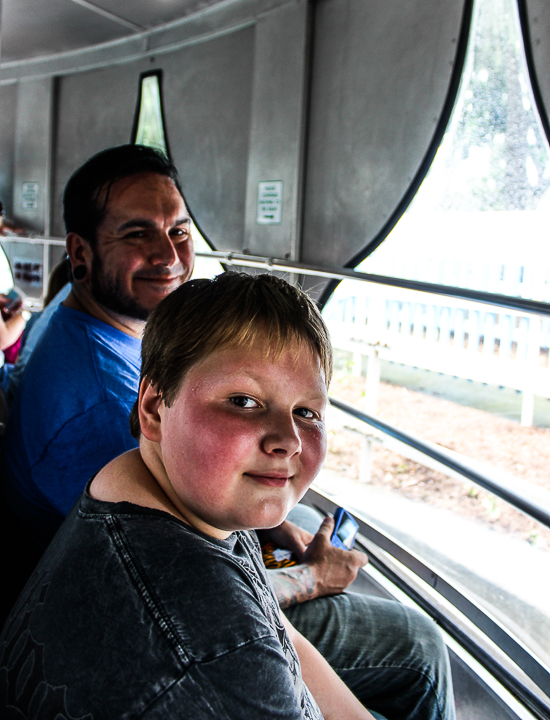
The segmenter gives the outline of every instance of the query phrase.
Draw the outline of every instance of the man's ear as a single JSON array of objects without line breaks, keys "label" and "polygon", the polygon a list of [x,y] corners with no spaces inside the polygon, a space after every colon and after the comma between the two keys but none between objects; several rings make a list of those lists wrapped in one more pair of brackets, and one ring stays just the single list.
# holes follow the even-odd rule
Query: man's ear
[{"label": "man's ear", "polygon": [[148,379],[144,378],[141,382],[138,398],[138,410],[141,432],[145,438],[153,442],[160,442],[161,438],[161,414],[160,409],[163,403],[162,397]]},{"label": "man's ear", "polygon": [[70,232],[66,237],[66,249],[71,265],[71,270],[80,265],[84,265],[90,275],[93,257],[93,253],[89,242],[76,233]]}]

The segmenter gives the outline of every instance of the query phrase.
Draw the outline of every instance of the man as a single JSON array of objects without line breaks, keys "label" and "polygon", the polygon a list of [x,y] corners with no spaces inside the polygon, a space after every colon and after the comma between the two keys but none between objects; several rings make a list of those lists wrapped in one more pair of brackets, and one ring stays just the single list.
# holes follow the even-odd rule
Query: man
[{"label": "man", "polygon": [[[15,399],[5,438],[6,496],[10,505],[42,547],[46,544],[81,493],[87,480],[118,454],[137,446],[129,431],[128,415],[138,393],[140,338],[148,313],[169,293],[188,279],[194,263],[189,217],[175,168],[153,149],[130,145],[106,150],[85,163],[69,180],[63,198],[67,245],[73,275],[72,292],[55,313],[31,357]],[[398,604],[353,594],[339,595],[353,580],[366,559],[363,553],[342,551],[330,545],[330,522],[326,521],[315,537],[285,522],[276,540],[294,548],[302,564],[271,574],[273,585],[292,622],[321,652],[365,705],[395,718],[454,718],[447,660],[442,640],[431,622]]]},{"label": "man", "polygon": [[[189,220],[174,168],[150,149],[128,146],[101,153],[73,175],[64,194],[64,217],[67,230],[67,249],[73,273],[72,291],[55,313],[28,364],[20,391],[16,395],[5,438],[5,493],[9,504],[27,527],[37,543],[44,547],[80,494],[86,480],[112,458],[135,445],[128,431],[128,415],[135,399],[140,360],[141,334],[147,315],[161,299],[190,277],[194,259]],[[107,420],[111,430],[104,432]],[[74,474],[81,482],[69,479]]]}]

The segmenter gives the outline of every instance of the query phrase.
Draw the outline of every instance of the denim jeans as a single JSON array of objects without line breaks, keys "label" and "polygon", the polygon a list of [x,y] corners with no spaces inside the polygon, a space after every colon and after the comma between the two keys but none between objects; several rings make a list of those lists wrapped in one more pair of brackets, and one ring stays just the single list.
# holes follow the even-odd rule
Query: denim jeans
[{"label": "denim jeans", "polygon": [[[346,684],[369,710],[379,713],[388,720],[455,720],[455,711],[449,662],[446,648],[441,633],[433,621],[421,613],[394,601],[355,593],[347,592],[340,595],[315,599],[287,609],[285,613],[291,622],[321,653]],[[319,516],[308,508],[299,505],[289,516],[289,520],[312,532],[319,523]]]}]

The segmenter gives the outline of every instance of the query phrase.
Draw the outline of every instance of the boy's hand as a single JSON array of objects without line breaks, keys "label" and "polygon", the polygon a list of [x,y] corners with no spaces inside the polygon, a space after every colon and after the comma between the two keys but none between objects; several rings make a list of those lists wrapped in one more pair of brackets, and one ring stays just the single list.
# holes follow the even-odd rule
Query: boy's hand
[{"label": "boy's hand", "polygon": [[359,569],[368,563],[368,556],[362,552],[355,550],[349,551],[334,547],[331,543],[331,537],[334,526],[334,521],[332,517],[325,517],[317,533],[304,554],[303,562],[311,568],[314,578],[316,590],[316,597],[341,593],[355,580]]},{"label": "boy's hand", "polygon": [[303,562],[304,555],[309,544],[313,541],[314,537],[311,533],[290,522],[285,520],[281,525],[271,529],[262,531],[262,534],[267,537],[278,547],[290,550],[294,553],[298,562]]},{"label": "boy's hand", "polygon": [[269,570],[268,574],[280,605],[281,609],[318,597],[341,593],[356,577],[359,569],[369,561],[364,553],[355,550],[347,551],[332,546],[330,539],[334,524],[333,518],[327,517],[323,521],[318,531],[303,554],[302,564],[275,570]]}]

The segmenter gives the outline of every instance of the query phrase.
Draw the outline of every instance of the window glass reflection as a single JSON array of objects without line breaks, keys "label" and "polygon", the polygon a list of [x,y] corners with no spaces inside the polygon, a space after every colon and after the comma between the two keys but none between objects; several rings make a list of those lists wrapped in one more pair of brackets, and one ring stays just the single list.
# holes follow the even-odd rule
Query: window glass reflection
[{"label": "window glass reflection", "polygon": [[384,243],[359,266],[363,271],[491,291],[540,300],[550,301],[550,265],[548,253],[541,250],[547,246],[547,227],[550,216],[550,151],[534,101],[527,70],[515,0],[478,0],[475,5],[471,35],[463,78],[456,105],[448,129],[430,170],[409,209]]}]

